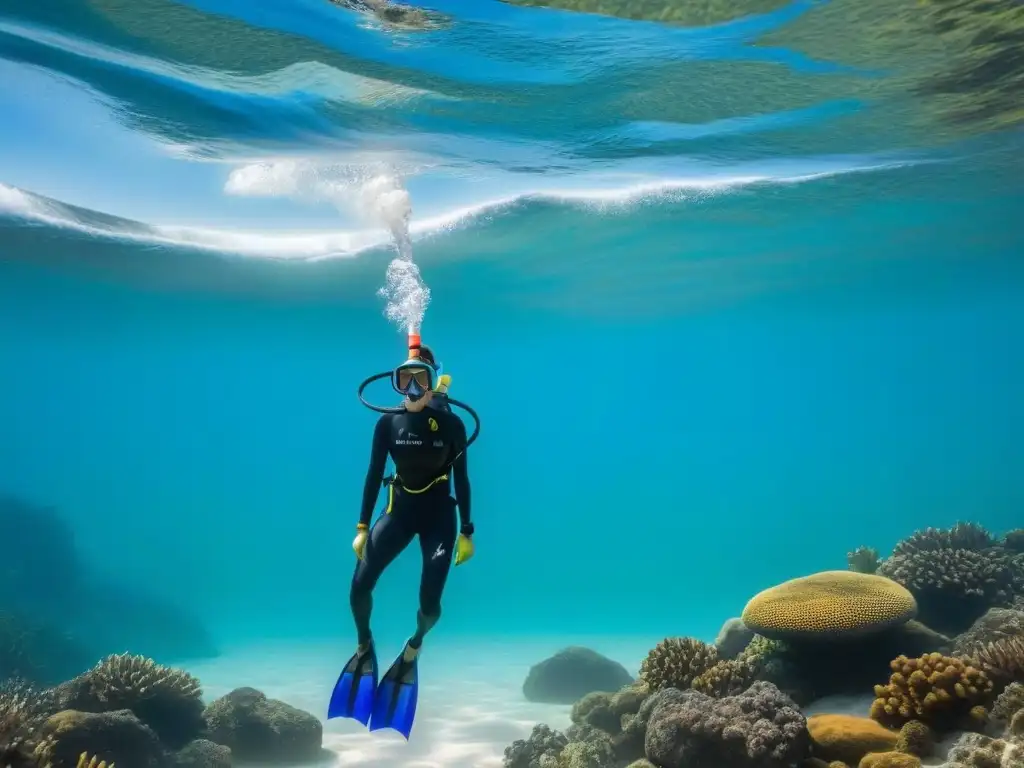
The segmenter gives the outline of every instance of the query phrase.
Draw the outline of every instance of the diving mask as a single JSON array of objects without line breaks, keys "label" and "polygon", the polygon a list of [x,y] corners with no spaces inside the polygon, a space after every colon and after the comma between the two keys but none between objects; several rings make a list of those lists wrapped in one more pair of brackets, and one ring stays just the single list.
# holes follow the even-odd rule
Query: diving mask
[{"label": "diving mask", "polygon": [[407,396],[414,401],[422,397],[434,387],[435,378],[440,372],[440,366],[435,367],[418,358],[411,358],[395,369],[392,378],[393,387],[399,393]]}]

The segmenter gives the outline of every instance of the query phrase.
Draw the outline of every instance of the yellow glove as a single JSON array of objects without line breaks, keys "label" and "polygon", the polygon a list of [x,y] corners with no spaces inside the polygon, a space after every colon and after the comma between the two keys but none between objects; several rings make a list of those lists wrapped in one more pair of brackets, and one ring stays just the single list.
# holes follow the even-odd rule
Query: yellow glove
[{"label": "yellow glove", "polygon": [[457,566],[466,562],[474,556],[475,552],[475,546],[470,538],[460,533],[457,538],[456,547],[455,565]]},{"label": "yellow glove", "polygon": [[360,528],[352,543],[352,547],[358,560],[363,560],[364,552],[368,539],[369,535],[368,530]]}]

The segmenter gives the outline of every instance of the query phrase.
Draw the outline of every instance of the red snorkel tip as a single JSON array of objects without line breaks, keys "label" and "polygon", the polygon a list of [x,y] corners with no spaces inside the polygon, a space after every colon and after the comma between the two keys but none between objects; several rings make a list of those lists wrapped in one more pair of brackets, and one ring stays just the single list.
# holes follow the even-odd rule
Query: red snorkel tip
[{"label": "red snorkel tip", "polygon": [[408,344],[409,358],[411,359],[420,357],[421,339],[421,335],[417,332],[408,332]]}]

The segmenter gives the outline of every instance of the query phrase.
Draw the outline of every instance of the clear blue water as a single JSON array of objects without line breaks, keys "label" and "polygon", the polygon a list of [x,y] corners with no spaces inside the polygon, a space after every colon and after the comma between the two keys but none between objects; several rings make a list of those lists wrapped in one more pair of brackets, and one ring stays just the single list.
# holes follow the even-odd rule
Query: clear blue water
[{"label": "clear blue water", "polygon": [[[863,543],[884,550],[915,529],[969,518],[997,531],[1021,525],[1024,506],[1024,195],[1019,131],[949,139],[916,102],[867,101],[851,85],[887,75],[752,42],[808,12],[809,3],[718,27],[692,29],[511,6],[490,0],[434,2],[455,24],[429,32],[399,32],[325,2],[306,0],[148,2],[5,0],[0,18],[0,488],[66,516],[89,571],[186,607],[223,647],[271,639],[353,643],[348,603],[352,537],[375,417],[354,396],[359,381],[404,359],[402,329],[384,319],[379,289],[393,253],[387,231],[353,205],[361,178],[387,172],[401,178],[412,198],[415,259],[432,294],[422,332],[454,378],[453,394],[478,408],[484,427],[470,454],[478,555],[449,579],[440,638],[711,635],[756,592],[784,578],[845,565],[846,552]],[[386,575],[377,592],[375,627],[395,638],[412,629],[420,555],[413,546]],[[746,71],[787,82],[785,95],[814,88],[801,106],[742,88]]]}]

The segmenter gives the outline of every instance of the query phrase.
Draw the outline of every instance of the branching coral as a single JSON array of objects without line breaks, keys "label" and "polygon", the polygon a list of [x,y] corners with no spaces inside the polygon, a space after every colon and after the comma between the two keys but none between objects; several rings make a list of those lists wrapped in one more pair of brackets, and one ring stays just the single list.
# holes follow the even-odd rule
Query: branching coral
[{"label": "branching coral", "polygon": [[924,552],[931,552],[947,549],[983,550],[995,545],[995,540],[991,533],[978,524],[969,522],[959,522],[949,529],[927,528],[916,531],[908,537],[898,542],[893,551],[893,556]]},{"label": "branching coral", "polygon": [[1015,559],[1004,550],[994,549],[983,551],[963,549],[940,549],[925,551],[914,551],[894,555],[881,564],[878,573],[888,577],[908,588],[916,597],[921,609],[921,619],[928,625],[946,631],[958,632],[967,628],[989,608],[1011,605],[1016,592],[1024,585],[1024,574]]},{"label": "branching coral", "polygon": [[989,608],[1009,606],[1018,592],[1024,588],[1024,562],[982,527],[972,523],[960,523],[949,529],[928,528],[915,533],[897,544],[891,557],[881,563],[877,573],[893,579],[908,588],[918,600],[921,621],[945,632],[959,633],[968,627]]},{"label": "branching coral", "polygon": [[976,727],[984,716],[984,706],[993,699],[993,683],[985,673],[961,659],[933,653],[912,660],[902,655],[891,662],[892,673],[888,684],[875,686],[875,699],[871,708],[871,717],[890,727],[899,727],[911,720],[921,720],[941,732],[972,725]]},{"label": "branching coral", "polygon": [[686,637],[674,637],[665,639],[650,651],[641,665],[639,676],[653,691],[669,688],[686,689],[690,687],[694,679],[708,670],[718,662],[718,656],[715,647],[694,638]]},{"label": "branching coral", "polygon": [[53,699],[49,692],[36,690],[25,681],[14,679],[6,682],[0,687],[0,765],[18,768],[35,764],[32,755],[37,742],[38,730],[52,712]]},{"label": "branching coral", "polygon": [[1024,682],[1024,635],[1017,635],[1002,638],[979,647],[971,655],[983,670],[991,677],[1004,684],[1014,681]]},{"label": "branching coral", "polygon": [[90,756],[84,751],[80,756],[77,764],[77,768],[115,768],[115,763],[110,763],[109,765],[104,761],[99,760],[96,756]]}]

